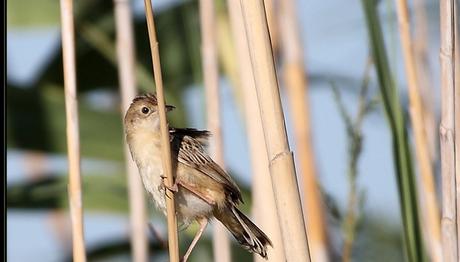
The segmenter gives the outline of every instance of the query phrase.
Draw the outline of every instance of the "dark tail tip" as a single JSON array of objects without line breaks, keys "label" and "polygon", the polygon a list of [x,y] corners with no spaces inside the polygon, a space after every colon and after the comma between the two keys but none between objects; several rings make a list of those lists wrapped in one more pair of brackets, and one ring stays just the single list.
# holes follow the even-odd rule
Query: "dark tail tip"
[{"label": "dark tail tip", "polygon": [[265,233],[260,229],[247,217],[240,211],[236,207],[232,205],[224,208],[216,210],[214,214],[217,219],[229,230],[241,246],[250,252],[259,254],[263,258],[267,259],[267,246],[269,245],[273,247],[272,243]]},{"label": "dark tail tip", "polygon": [[247,249],[251,252],[257,253],[263,258],[267,259],[267,245],[273,246],[272,242],[264,232],[260,229],[248,218],[240,211],[236,207],[232,207],[232,211],[236,218],[240,223],[243,228],[242,236],[236,239]]}]

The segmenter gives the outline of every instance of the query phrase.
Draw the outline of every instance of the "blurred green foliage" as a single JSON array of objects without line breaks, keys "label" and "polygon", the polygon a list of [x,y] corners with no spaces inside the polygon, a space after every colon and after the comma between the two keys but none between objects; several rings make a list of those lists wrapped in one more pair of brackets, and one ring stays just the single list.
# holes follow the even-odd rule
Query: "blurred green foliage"
[{"label": "blurred green foliage", "polygon": [[[37,81],[28,86],[16,86],[7,82],[7,113],[9,126],[7,136],[8,147],[12,147],[62,153],[66,152],[65,133],[65,123],[62,66],[62,57],[59,45],[42,70]],[[112,1],[98,0],[83,0],[76,2],[76,9],[77,73],[78,91],[79,95],[103,88],[118,92],[118,74],[116,66],[115,38]],[[193,54],[199,53],[198,38],[184,32],[191,30],[199,32],[197,16],[183,15],[197,9],[195,1],[187,1],[180,5],[157,14],[156,19],[166,94],[167,102],[178,108],[169,116],[173,126],[186,126],[181,97],[184,89],[195,81],[202,81],[195,75],[201,75],[199,58]],[[79,105],[82,155],[86,156],[122,160],[122,138],[121,113],[118,107],[108,112],[101,112],[93,109],[81,99]],[[151,74],[151,62],[146,23],[144,19],[136,19],[134,24],[139,71],[144,72],[144,77],[139,80],[139,85],[144,92],[154,92],[154,84]],[[113,51],[106,53],[96,45],[101,40],[107,40],[108,46],[102,47]],[[84,33],[89,29],[97,33],[95,40]],[[22,8],[13,6],[13,10]],[[34,130],[32,136],[30,130]]]},{"label": "blurred green foliage", "polygon": [[[12,1],[8,1],[7,6],[7,22],[8,26],[22,27],[39,26],[54,26],[59,24],[60,18],[59,10],[59,6],[57,1],[45,0],[16,0]],[[39,12],[36,10],[43,10]]]}]

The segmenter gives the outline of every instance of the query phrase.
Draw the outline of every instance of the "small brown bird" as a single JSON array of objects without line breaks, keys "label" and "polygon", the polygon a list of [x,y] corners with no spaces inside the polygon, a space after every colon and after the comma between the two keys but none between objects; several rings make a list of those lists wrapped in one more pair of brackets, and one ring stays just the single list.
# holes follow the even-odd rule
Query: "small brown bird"
[{"label": "small brown bird", "polygon": [[[145,187],[152,197],[154,202],[159,210],[166,214],[165,193],[166,188],[175,192],[175,200],[177,219],[186,226],[195,221],[200,224],[200,228],[183,258],[185,262],[207,226],[209,219],[214,217],[224,225],[244,248],[267,259],[267,245],[273,246],[271,242],[264,232],[253,223],[242,212],[237,209],[237,205],[243,201],[240,190],[231,177],[218,165],[212,160],[205,150],[209,136],[209,132],[188,128],[184,129],[170,128],[169,132],[170,136],[173,172],[175,181],[173,188],[167,188],[164,183],[161,157],[160,124],[156,97],[152,94],[146,94],[135,98],[127,111],[124,120],[124,124],[127,142],[134,160],[137,165]],[[167,105],[167,112],[175,107]]]}]

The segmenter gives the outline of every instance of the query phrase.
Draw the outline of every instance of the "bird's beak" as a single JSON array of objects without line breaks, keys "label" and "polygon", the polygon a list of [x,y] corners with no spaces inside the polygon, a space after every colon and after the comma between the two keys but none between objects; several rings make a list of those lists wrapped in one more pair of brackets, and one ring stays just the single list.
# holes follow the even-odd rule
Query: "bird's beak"
[{"label": "bird's beak", "polygon": [[175,106],[170,105],[166,105],[166,112],[173,111],[171,110],[175,109]]}]

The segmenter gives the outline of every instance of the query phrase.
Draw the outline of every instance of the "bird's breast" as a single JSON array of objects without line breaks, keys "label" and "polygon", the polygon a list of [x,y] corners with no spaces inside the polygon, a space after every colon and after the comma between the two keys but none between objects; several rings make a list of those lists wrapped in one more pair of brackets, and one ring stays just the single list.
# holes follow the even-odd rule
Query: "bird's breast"
[{"label": "bird's breast", "polygon": [[161,152],[158,141],[153,137],[146,134],[140,134],[129,138],[129,145],[133,159],[136,163],[145,188],[150,194],[154,202],[158,209],[165,213],[166,209],[164,195],[164,189],[162,186],[162,180],[161,176],[164,175],[162,167]]},{"label": "bird's breast", "polygon": [[164,192],[165,194],[164,188],[162,184],[162,180],[161,176],[164,174],[162,170],[161,165],[152,165],[146,164],[141,170],[140,168],[140,173],[145,189],[149,192],[152,197],[154,203],[159,210],[166,214],[166,206]]}]

